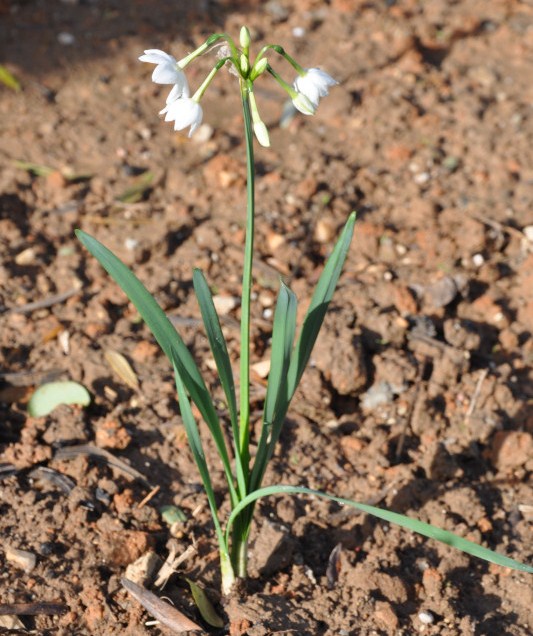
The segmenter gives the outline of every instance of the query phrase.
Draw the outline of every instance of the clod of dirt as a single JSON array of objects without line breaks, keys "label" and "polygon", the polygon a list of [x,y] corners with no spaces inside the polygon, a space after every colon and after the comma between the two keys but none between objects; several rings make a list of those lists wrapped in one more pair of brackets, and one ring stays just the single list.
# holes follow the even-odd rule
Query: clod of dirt
[{"label": "clod of dirt", "polygon": [[322,373],[324,377],[340,395],[352,395],[357,393],[367,384],[368,374],[361,339],[347,323],[353,321],[353,317],[343,313],[338,314],[331,312],[330,316],[326,318],[324,327],[315,345],[312,358],[316,366]]},{"label": "clod of dirt", "polygon": [[154,579],[155,575],[162,566],[162,561],[154,551],[148,551],[137,559],[137,560],[127,566],[125,573],[125,578],[139,585],[146,586],[150,584]]},{"label": "clod of dirt", "polygon": [[105,531],[100,534],[99,544],[102,555],[106,562],[114,566],[127,566],[135,561],[150,548],[154,546],[155,542],[152,536],[142,531],[126,530],[120,530],[118,531]]},{"label": "clod of dirt", "polygon": [[501,471],[509,471],[520,467],[533,457],[533,437],[530,433],[518,431],[498,431],[494,436],[490,451],[490,460],[497,469]]},{"label": "clod of dirt", "polygon": [[379,601],[376,603],[374,616],[377,622],[387,629],[390,634],[398,628],[399,620],[390,603],[383,601]]},{"label": "clod of dirt", "polygon": [[295,541],[285,526],[267,521],[261,527],[254,541],[250,558],[250,567],[252,572],[260,573],[261,575],[268,576],[288,566],[292,560],[295,543]]},{"label": "clod of dirt", "polygon": [[116,420],[106,420],[97,424],[95,434],[95,441],[97,446],[103,448],[107,448],[123,450],[128,446],[131,441],[131,436],[125,428]]}]

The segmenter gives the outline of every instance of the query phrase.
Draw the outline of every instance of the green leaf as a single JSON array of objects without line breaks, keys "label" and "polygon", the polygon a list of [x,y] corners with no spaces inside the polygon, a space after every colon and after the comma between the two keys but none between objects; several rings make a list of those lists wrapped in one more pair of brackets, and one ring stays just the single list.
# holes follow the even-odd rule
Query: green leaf
[{"label": "green leaf", "polygon": [[135,184],[125,190],[122,194],[117,197],[117,200],[126,203],[136,203],[142,200],[150,189],[155,175],[151,172],[146,172],[137,179]]},{"label": "green leaf", "polygon": [[191,590],[195,602],[203,619],[210,625],[216,628],[222,628],[224,625],[224,621],[216,612],[212,604],[202,588],[190,579],[186,578],[186,580]]},{"label": "green leaf", "polygon": [[417,533],[421,535],[441,542],[477,558],[505,567],[533,574],[533,567],[519,562],[452,533],[404,515],[329,494],[303,487],[284,485],[277,485],[263,488],[252,493],[242,500],[232,511],[226,527],[226,536],[229,536],[232,525],[239,514],[248,506],[260,498],[274,495],[289,494],[300,494],[318,496],[356,509]]},{"label": "green leaf", "polygon": [[55,168],[49,166],[23,161],[15,161],[15,166],[20,169],[25,170],[37,176],[43,176],[45,177],[57,171]]},{"label": "green leaf", "polygon": [[171,526],[175,523],[184,523],[187,521],[187,517],[183,510],[177,506],[173,505],[164,505],[160,507],[159,511],[163,519],[167,525]]},{"label": "green leaf", "polygon": [[285,284],[281,283],[274,318],[272,340],[271,362],[264,408],[262,429],[251,477],[251,490],[255,490],[260,484],[279,437],[284,419],[290,400],[287,389],[287,374],[290,362],[296,326],[297,300],[295,295]]},{"label": "green leaf", "polygon": [[193,282],[207,335],[228,405],[235,439],[238,439],[237,420],[238,415],[233,372],[224,337],[208,285],[203,274],[198,268],[193,271]]},{"label": "green leaf", "polygon": [[[233,373],[226,343],[208,284],[199,268],[193,271],[193,282],[210,346],[215,362],[228,405],[234,442],[238,441],[238,413]],[[246,489],[244,473],[239,454],[235,448],[237,478],[240,492],[244,493]],[[221,429],[220,435],[223,444],[223,434]]]},{"label": "green leaf", "polygon": [[352,239],[356,215],[354,211],[349,218],[334,249],[330,255],[318,282],[309,307],[305,317],[297,343],[291,359],[288,375],[288,396],[292,397],[299,383],[310,356],[330,302],[336,287]]},{"label": "green leaf", "polygon": [[221,528],[217,513],[217,506],[214,492],[206,459],[197,425],[192,412],[189,400],[182,377],[182,373],[184,369],[183,364],[179,357],[171,346],[171,358],[174,369],[175,379],[181,414],[183,422],[192,454],[199,471],[200,475],[208,501],[219,544],[220,550],[227,554],[226,543]]},{"label": "green leaf", "polygon": [[127,267],[109,250],[93,237],[80,230],[76,230],[76,235],[82,243],[119,285],[130,300],[135,306],[165,353],[171,362],[177,356],[180,362],[180,374],[186,389],[202,415],[213,437],[225,471],[232,500],[236,497],[229,457],[217,414],[211,398],[200,372],[190,352],[162,309],[133,272]]},{"label": "green leaf", "polygon": [[17,78],[4,66],[0,64],[0,83],[4,84],[7,87],[18,93],[21,89],[21,85]]},{"label": "green leaf", "polygon": [[88,406],[91,401],[91,397],[87,389],[80,384],[72,381],[59,381],[55,382],[46,383],[37,388],[30,398],[28,405],[28,411],[31,417],[42,417],[47,415],[60,405],[74,405]]}]

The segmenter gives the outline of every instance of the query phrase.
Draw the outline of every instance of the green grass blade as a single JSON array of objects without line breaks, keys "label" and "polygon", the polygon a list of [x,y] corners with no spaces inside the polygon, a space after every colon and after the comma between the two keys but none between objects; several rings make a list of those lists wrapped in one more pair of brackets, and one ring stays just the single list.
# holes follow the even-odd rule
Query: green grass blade
[{"label": "green grass blade", "polygon": [[192,454],[199,471],[200,475],[208,501],[219,544],[220,549],[228,553],[227,546],[220,524],[218,517],[216,500],[198,428],[192,412],[191,407],[185,386],[182,377],[183,365],[179,357],[171,346],[171,354],[181,414],[183,422]]},{"label": "green grass blade", "polygon": [[244,496],[246,489],[242,467],[237,449],[237,442],[239,438],[238,425],[238,414],[234,378],[230,360],[225,340],[207,281],[200,269],[195,269],[193,273],[193,284],[200,308],[209,343],[217,368],[222,387],[224,391],[228,405],[235,448],[237,478],[240,492]]},{"label": "green grass blade", "polygon": [[137,309],[170,361],[177,355],[180,362],[180,374],[188,392],[208,426],[217,447],[225,471],[232,500],[236,500],[236,496],[231,469],[231,464],[218,417],[210,395],[199,370],[191,354],[178,333],[156,301],[132,271],[119,260],[114,254],[98,241],[81,230],[76,230],[76,235],[82,243],[117,283]]},{"label": "green grass blade", "polygon": [[234,378],[230,360],[225,340],[208,285],[203,274],[199,269],[195,269],[193,275],[193,282],[210,346],[217,368],[222,386],[227,400],[233,431],[236,439],[238,439],[238,417]]},{"label": "green grass blade", "polygon": [[232,511],[226,527],[226,538],[229,534],[233,523],[238,515],[248,506],[260,498],[274,495],[289,494],[300,494],[318,496],[345,505],[355,508],[361,511],[402,527],[460,550],[470,555],[495,564],[524,572],[533,574],[533,566],[521,563],[509,557],[500,554],[448,531],[443,530],[429,524],[411,518],[404,515],[318,491],[303,487],[284,485],[277,485],[263,488],[252,493],[240,502]]},{"label": "green grass blade", "polygon": [[251,491],[259,487],[279,436],[290,399],[287,388],[287,376],[294,340],[296,324],[297,302],[296,296],[285,284],[281,283],[274,318],[272,340],[271,362],[264,408],[262,428],[251,477]]},{"label": "green grass blade", "polygon": [[304,319],[299,337],[292,357],[288,375],[288,393],[290,398],[294,394],[308,361],[339,278],[352,239],[356,215],[354,211],[350,216],[325,266],[314,293],[308,310]]}]

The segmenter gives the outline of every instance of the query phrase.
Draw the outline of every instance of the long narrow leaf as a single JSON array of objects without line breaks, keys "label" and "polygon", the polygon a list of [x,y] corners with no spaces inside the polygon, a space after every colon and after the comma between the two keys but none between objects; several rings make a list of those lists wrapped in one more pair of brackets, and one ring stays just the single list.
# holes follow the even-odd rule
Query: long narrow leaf
[{"label": "long narrow leaf", "polygon": [[232,524],[240,513],[248,506],[260,498],[274,495],[289,494],[297,494],[312,495],[334,501],[342,505],[346,505],[412,531],[460,550],[470,555],[495,564],[524,572],[533,574],[533,566],[521,563],[509,557],[500,554],[448,531],[443,530],[429,524],[411,518],[404,515],[329,494],[303,487],[284,485],[277,485],[263,488],[252,493],[240,502],[233,510],[228,520],[226,528],[226,537],[229,536]]},{"label": "long narrow leaf", "polygon": [[180,372],[184,385],[208,426],[213,437],[225,471],[232,500],[236,498],[229,456],[222,433],[219,420],[210,395],[195,361],[178,333],[156,301],[132,271],[125,265],[109,250],[93,237],[80,230],[76,230],[76,235],[82,243],[117,283],[137,309],[170,361],[177,355],[181,363]]},{"label": "long narrow leaf", "polygon": [[259,487],[279,436],[290,398],[287,389],[287,376],[294,339],[296,325],[297,301],[295,294],[285,285],[281,282],[274,318],[272,341],[271,363],[264,408],[262,428],[251,477],[251,491]]},{"label": "long narrow leaf", "polygon": [[193,283],[200,308],[206,332],[219,375],[222,387],[226,396],[232,425],[238,439],[237,422],[238,415],[234,379],[231,364],[225,340],[208,285],[203,274],[199,269],[195,269],[193,275]]},{"label": "long narrow leaf", "polygon": [[[236,444],[239,437],[238,426],[238,414],[234,378],[226,343],[208,285],[203,274],[198,268],[193,271],[193,284],[198,301],[211,350],[216,364],[222,387],[224,391],[228,405],[234,442]],[[241,494],[245,493],[246,488],[242,469],[236,447],[235,449],[236,468],[239,487]]]},{"label": "long narrow leaf", "polygon": [[211,512],[220,548],[222,550],[226,544],[218,518],[216,501],[213,487],[200,436],[196,422],[192,413],[191,407],[184,383],[182,379],[183,364],[173,348],[171,347],[172,364],[174,368],[175,380],[178,396],[181,414],[183,422],[192,454],[199,471]]},{"label": "long narrow leaf", "polygon": [[308,361],[339,278],[352,238],[356,216],[353,212],[349,218],[334,249],[329,258],[320,277],[304,320],[298,340],[292,357],[288,375],[288,393],[290,398],[294,394]]}]

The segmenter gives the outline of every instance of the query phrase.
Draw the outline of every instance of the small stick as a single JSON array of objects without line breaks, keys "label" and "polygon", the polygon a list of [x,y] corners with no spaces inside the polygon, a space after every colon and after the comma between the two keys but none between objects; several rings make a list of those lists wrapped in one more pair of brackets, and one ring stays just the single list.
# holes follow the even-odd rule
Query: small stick
[{"label": "small stick", "polygon": [[128,464],[113,455],[109,451],[90,445],[78,445],[74,446],[67,446],[59,449],[54,455],[54,459],[59,460],[66,460],[74,458],[80,455],[85,455],[104,462],[133,478],[138,479],[149,487],[152,487],[144,475]]},{"label": "small stick", "polygon": [[153,616],[161,623],[178,633],[186,631],[203,631],[201,627],[192,621],[186,616],[174,607],[167,603],[145,588],[134,583],[126,578],[122,578],[121,583],[124,588]]},{"label": "small stick", "polygon": [[137,508],[140,509],[146,505],[159,491],[160,489],[160,485],[158,485],[152,489],[138,505]]},{"label": "small stick", "polygon": [[46,602],[34,602],[32,603],[22,603],[0,604],[0,615],[25,615],[29,616],[44,615],[55,615],[62,614],[68,611],[68,606],[62,603]]},{"label": "small stick", "polygon": [[64,302],[73,296],[81,292],[81,287],[76,287],[66,292],[60,293],[38,301],[36,301],[19,306],[4,308],[4,313],[28,313],[38,309],[47,308],[56,304]]},{"label": "small stick", "polygon": [[474,393],[470,402],[469,407],[465,416],[465,423],[469,424],[468,423],[474,412],[481,391],[482,385],[488,374],[489,370],[487,369],[483,369],[480,375],[474,391]]}]

